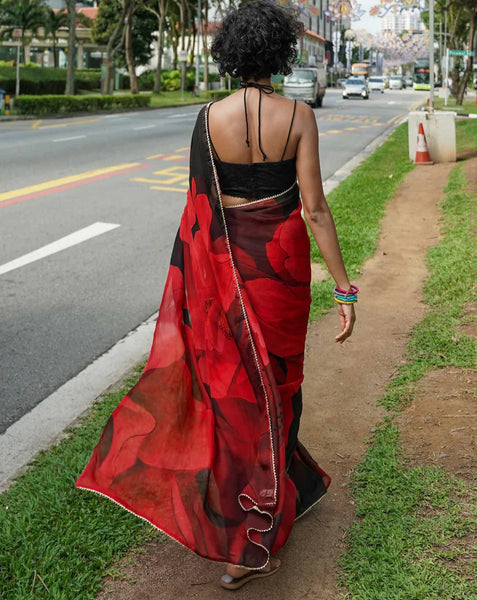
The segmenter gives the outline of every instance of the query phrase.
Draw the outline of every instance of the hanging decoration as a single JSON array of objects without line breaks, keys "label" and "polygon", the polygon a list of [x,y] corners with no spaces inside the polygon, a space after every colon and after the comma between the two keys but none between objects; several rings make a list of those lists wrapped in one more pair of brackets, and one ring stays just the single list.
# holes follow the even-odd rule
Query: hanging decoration
[{"label": "hanging decoration", "polygon": [[405,11],[410,11],[414,10],[427,11],[424,4],[424,0],[379,0],[379,4],[372,7],[369,11],[370,16],[377,16],[382,18],[391,11],[394,13],[399,13]]},{"label": "hanging decoration", "polygon": [[358,4],[357,0],[331,0],[326,11],[324,11],[329,21],[335,21],[341,18],[346,18],[355,21],[359,20],[365,13],[360,4]]}]

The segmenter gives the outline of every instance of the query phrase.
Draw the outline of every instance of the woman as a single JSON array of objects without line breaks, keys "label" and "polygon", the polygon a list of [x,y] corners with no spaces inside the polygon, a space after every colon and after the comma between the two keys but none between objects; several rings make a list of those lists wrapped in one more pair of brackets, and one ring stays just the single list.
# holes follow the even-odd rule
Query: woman
[{"label": "woman", "polygon": [[279,559],[271,558],[287,541],[294,521],[312,507],[325,493],[330,480],[298,441],[305,337],[310,303],[310,267],[309,244],[296,181],[298,175],[306,219],[337,284],[335,294],[342,328],[335,341],[342,343],[352,333],[357,289],[350,285],[342,260],[333,222],[323,194],[318,155],[318,135],[312,109],[276,95],[270,84],[271,73],[288,73],[296,55],[296,42],[303,28],[290,11],[266,1],[253,1],[227,15],[211,49],[221,73],[243,77],[242,89],[225,99],[200,110],[191,143],[190,190],[175,244],[150,356],[143,375],[112,415],[88,464],[76,485],[109,497],[205,558],[229,563],[220,585],[236,590],[252,578],[270,576],[279,568]]}]

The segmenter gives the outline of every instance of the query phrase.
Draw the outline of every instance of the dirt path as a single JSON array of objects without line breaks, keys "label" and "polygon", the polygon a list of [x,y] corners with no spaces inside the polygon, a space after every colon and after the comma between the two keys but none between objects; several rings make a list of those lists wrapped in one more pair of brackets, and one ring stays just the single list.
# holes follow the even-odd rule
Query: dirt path
[{"label": "dirt path", "polygon": [[[253,582],[233,594],[236,600],[289,600],[338,600],[337,561],[343,546],[343,534],[353,521],[354,513],[352,501],[348,498],[346,485],[351,471],[361,458],[365,448],[364,442],[385,413],[376,404],[405,354],[405,346],[412,326],[422,318],[425,309],[421,302],[422,286],[427,274],[423,259],[427,248],[438,241],[438,207],[452,165],[442,164],[429,167],[419,167],[411,172],[388,207],[382,226],[382,234],[376,254],[365,264],[362,275],[356,281],[361,289],[357,326],[352,338],[341,347],[333,343],[339,320],[333,312],[311,326],[308,336],[304,391],[305,406],[300,437],[312,454],[333,478],[329,492],[320,504],[296,524],[288,544],[280,553],[283,564],[281,572],[265,582]],[[119,566],[123,577],[114,580],[108,578],[105,589],[97,600],[181,600],[187,598],[204,600],[230,598],[230,594],[217,585],[224,567],[199,558],[173,541],[148,543],[139,553],[128,556]]]}]

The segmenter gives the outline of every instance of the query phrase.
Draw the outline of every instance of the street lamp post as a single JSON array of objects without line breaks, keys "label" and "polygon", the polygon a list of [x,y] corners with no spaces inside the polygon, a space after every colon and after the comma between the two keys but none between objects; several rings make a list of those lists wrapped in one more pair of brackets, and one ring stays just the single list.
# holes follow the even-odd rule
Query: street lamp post
[{"label": "street lamp post", "polygon": [[196,95],[199,96],[200,69],[200,41],[201,19],[201,0],[198,0],[197,24],[197,40],[196,63],[196,79],[195,83],[196,87]]},{"label": "street lamp post", "polygon": [[430,88],[429,107],[429,111],[433,113],[434,107],[434,0],[429,0],[429,31],[430,35],[429,58],[429,84]]}]

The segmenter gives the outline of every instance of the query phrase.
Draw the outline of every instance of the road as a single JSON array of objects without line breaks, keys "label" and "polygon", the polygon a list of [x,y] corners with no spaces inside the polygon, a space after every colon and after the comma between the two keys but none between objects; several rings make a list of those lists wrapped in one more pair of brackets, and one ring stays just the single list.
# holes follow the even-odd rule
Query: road
[{"label": "road", "polygon": [[[0,433],[102,354],[157,310],[168,266],[171,247],[185,200],[190,134],[200,107],[182,107],[114,115],[0,123],[0,341],[1,345],[0,378]],[[407,113],[420,96],[411,90],[395,91],[372,95],[370,100],[342,100],[339,90],[327,90],[323,108],[315,110],[320,136],[320,149],[323,178],[328,178]]]}]

